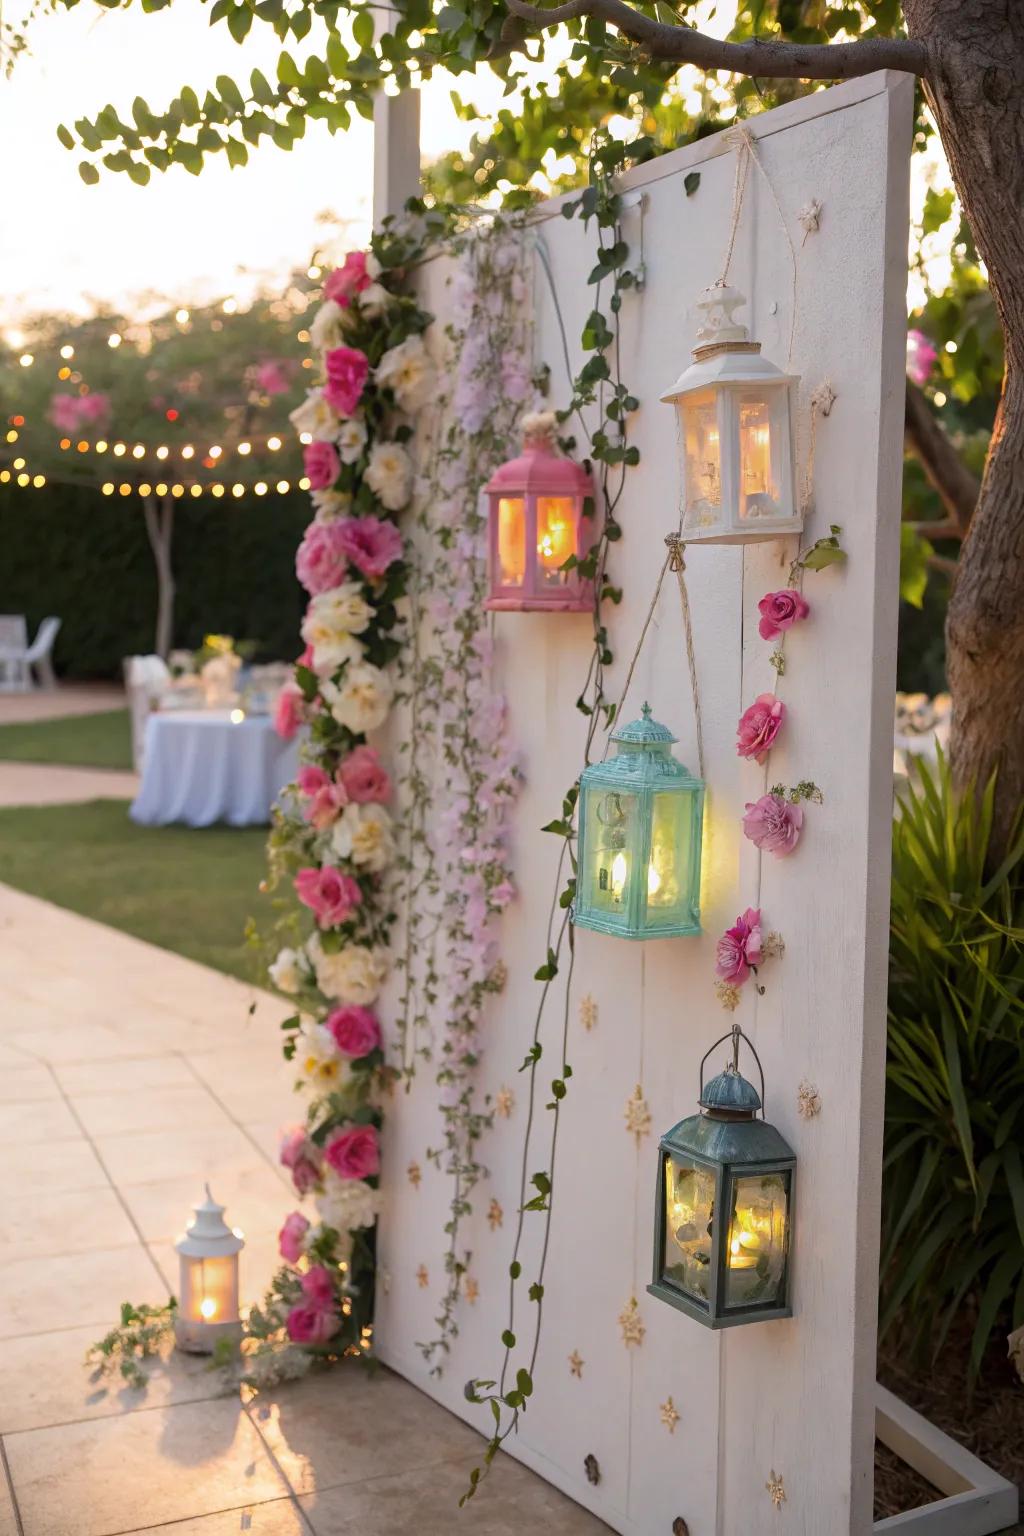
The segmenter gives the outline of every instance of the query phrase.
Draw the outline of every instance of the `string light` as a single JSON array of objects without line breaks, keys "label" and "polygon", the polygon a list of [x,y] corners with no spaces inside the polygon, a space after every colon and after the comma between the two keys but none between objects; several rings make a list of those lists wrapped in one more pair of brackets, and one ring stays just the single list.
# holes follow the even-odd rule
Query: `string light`
[{"label": "string light", "polygon": [[5,483],[9,482],[11,478],[11,472],[5,468],[3,471],[0,471],[0,482]]},{"label": "string light", "polygon": [[267,439],[267,448],[271,451],[276,451],[282,447],[282,440],[276,436],[272,436]]},{"label": "string light", "polygon": [[59,448],[62,450],[68,450],[71,446],[71,439],[64,437],[59,442]]},{"label": "string light", "polygon": [[102,493],[105,497],[113,494],[115,487],[112,482],[104,482],[101,488]]},{"label": "string light", "polygon": [[97,453],[101,454],[107,452],[108,445],[106,441],[101,439],[96,442],[94,446]]},{"label": "string light", "polygon": [[28,485],[30,481],[30,476],[26,473],[20,473],[17,478],[17,484],[22,487],[24,487]]},{"label": "string light", "polygon": [[192,484],[190,488],[190,493],[195,499],[201,496],[203,492],[203,487],[198,484]]},{"label": "string light", "polygon": [[145,497],[151,495],[152,487],[147,483],[141,483],[138,488],[138,495]]},{"label": "string light", "polygon": [[6,441],[9,443],[13,443],[17,441],[19,435],[17,431],[12,429],[7,432],[6,437]]},{"label": "string light", "polygon": [[122,442],[118,442],[114,444],[113,449],[115,456],[123,456],[126,452],[126,445]]},{"label": "string light", "polygon": [[168,492],[168,484],[161,482],[155,486],[155,494],[160,497],[166,496]]},{"label": "string light", "polygon": [[35,488],[40,488],[44,486],[46,482],[45,476],[41,474],[37,474],[33,479],[32,483]]},{"label": "string light", "polygon": [[133,457],[137,459],[144,457],[146,451],[144,445],[140,444],[136,444],[132,450]]},{"label": "string light", "polygon": [[130,484],[126,483],[122,483],[119,487],[119,494],[124,497],[131,495],[132,488]]},{"label": "string light", "polygon": [[214,483],[211,488],[211,493],[215,498],[219,498],[224,495],[225,487],[219,483]]},{"label": "string light", "polygon": [[121,345],[122,337],[119,333],[115,332],[109,335],[107,339],[108,346],[112,349],[116,349]]},{"label": "string light", "polygon": [[298,482],[298,487],[300,490],[307,491],[310,489],[310,483],[309,478],[304,476]]},{"label": "string light", "polygon": [[233,298],[228,298],[223,303],[222,308],[224,313],[229,314],[234,314],[238,309],[237,301]]},{"label": "string light", "polygon": [[71,369],[63,365],[58,371],[57,376],[59,380],[64,381],[68,380],[71,376]]},{"label": "string light", "polygon": [[244,494],[245,488],[241,483],[236,483],[232,485],[232,495],[236,497],[240,497]]},{"label": "string light", "polygon": [[276,489],[281,494],[285,494],[289,489],[289,482],[286,480],[281,480],[277,482]]},{"label": "string light", "polygon": [[71,359],[75,353],[75,349],[73,345],[69,344],[65,344],[60,349],[60,356],[66,360]]},{"label": "string light", "polygon": [[168,456],[169,451],[166,445],[161,445],[156,450],[156,457],[161,460],[166,459]]},{"label": "string light", "polygon": [[34,356],[30,353],[24,353],[19,357],[19,362],[22,367],[31,367],[34,361]]},{"label": "string light", "polygon": [[89,451],[89,443],[86,441],[79,441],[76,446],[79,453],[84,453]]},{"label": "string light", "polygon": [[184,308],[180,308],[176,311],[175,318],[179,324],[183,325],[187,323],[190,317],[190,313],[188,309]]},{"label": "string light", "polygon": [[26,464],[26,460],[22,457],[14,458],[13,465],[15,470],[23,469]]},{"label": "string light", "polygon": [[192,444],[186,444],[181,451],[182,457],[186,459],[191,459],[194,455],[195,450]]},{"label": "string light", "polygon": [[178,498],[184,494],[184,487],[180,484],[173,484],[171,488],[171,495]]},{"label": "string light", "polygon": [[209,457],[212,459],[218,459],[222,454],[222,447],[215,445],[210,447],[209,452]]},{"label": "string light", "polygon": [[267,494],[268,486],[266,482],[260,481],[255,484],[253,490],[258,497]]},{"label": "string light", "polygon": [[239,455],[246,456],[250,454],[251,450],[251,444],[247,441],[238,443],[237,451]]}]

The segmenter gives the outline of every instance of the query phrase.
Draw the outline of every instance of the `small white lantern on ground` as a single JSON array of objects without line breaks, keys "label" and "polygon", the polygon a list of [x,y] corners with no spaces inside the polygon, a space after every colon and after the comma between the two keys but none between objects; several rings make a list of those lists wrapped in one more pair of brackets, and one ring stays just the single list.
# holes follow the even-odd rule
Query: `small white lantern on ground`
[{"label": "small white lantern on ground", "polygon": [[194,1219],[175,1246],[180,1258],[180,1292],[175,1334],[177,1346],[190,1353],[211,1354],[221,1338],[240,1339],[242,1328],[239,1312],[239,1254],[244,1246],[243,1233],[227,1226],[223,1218],[225,1208],[214,1202],[208,1184],[205,1188],[205,1201],[196,1207]]},{"label": "small white lantern on ground", "polygon": [[661,400],[676,405],[682,466],[683,537],[686,542],[747,543],[801,533],[803,520],[794,492],[792,416],[792,391],[799,378],[784,373],[761,355],[761,347],[735,319],[733,311],[747,303],[744,295],[729,286],[717,285],[705,290],[696,304],[703,315],[690,365]]}]

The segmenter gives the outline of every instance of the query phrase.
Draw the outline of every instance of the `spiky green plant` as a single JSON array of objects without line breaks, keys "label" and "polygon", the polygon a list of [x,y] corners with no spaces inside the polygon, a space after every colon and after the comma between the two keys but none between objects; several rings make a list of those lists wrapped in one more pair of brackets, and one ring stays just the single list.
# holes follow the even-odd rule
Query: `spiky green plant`
[{"label": "spiky green plant", "polygon": [[883,1332],[899,1319],[916,1343],[929,1341],[937,1354],[955,1317],[970,1296],[977,1309],[969,1365],[971,1381],[978,1373],[987,1344],[1001,1318],[1024,1324],[1024,1170],[1020,1145],[1024,1136],[1024,838],[1019,820],[1006,857],[993,869],[989,860],[994,782],[979,795],[955,793],[947,762],[941,756],[934,772],[922,766],[918,785],[909,789],[894,825],[881,1282]]}]

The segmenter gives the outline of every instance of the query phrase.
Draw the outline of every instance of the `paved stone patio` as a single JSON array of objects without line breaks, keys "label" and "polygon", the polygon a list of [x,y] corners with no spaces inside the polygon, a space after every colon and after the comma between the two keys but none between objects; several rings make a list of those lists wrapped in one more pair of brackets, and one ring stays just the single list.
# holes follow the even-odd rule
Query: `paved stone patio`
[{"label": "paved stone patio", "polygon": [[121,1301],[161,1303],[177,1285],[173,1242],[206,1181],[248,1238],[242,1268],[243,1301],[256,1300],[276,1263],[276,1233],[294,1197],[274,1158],[279,1131],[289,1120],[290,1081],[276,1048],[280,1002],[218,973],[0,885],[0,1505],[0,1536],[110,1536],[159,1531],[165,1536],[401,1536],[446,1536],[461,1529],[479,1536],[512,1536],[522,1532],[585,1536],[607,1528],[507,1457],[496,1465],[490,1487],[463,1513],[456,1504],[481,1445],[476,1433],[387,1370],[370,1377],[357,1362],[245,1401],[224,1391],[204,1361],[173,1354],[155,1370],[146,1392],[91,1381],[83,1363],[84,1350],[115,1323]]}]

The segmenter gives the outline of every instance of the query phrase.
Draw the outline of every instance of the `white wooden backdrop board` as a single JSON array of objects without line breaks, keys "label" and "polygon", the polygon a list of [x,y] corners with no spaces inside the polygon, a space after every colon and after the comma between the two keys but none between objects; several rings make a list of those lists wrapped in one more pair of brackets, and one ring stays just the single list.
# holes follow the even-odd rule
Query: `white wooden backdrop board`
[{"label": "white wooden backdrop board", "polygon": [[[787,638],[786,728],[765,769],[737,760],[734,737],[740,710],[776,682],[756,627],[758,598],[785,583],[795,541],[687,552],[710,788],[703,865],[703,937],[636,944],[579,932],[568,1057],[573,1068],[559,1144],[544,1333],[533,1399],[509,1450],[625,1534],[665,1536],[681,1514],[693,1536],[751,1536],[777,1530],[820,1536],[870,1530],[891,780],[912,81],[881,73],[781,107],[750,124],[796,249],[798,276],[792,367],[801,376],[799,452],[807,454],[810,393],[827,377],[838,398],[817,436],[814,509],[805,543],[841,524],[848,565],[807,577],[811,617]],[[442,1141],[430,1066],[388,1104],[380,1252],[389,1285],[378,1296],[377,1343],[383,1360],[484,1431],[491,1415],[463,1401],[465,1380],[498,1374],[525,1112],[526,1077],[517,1075],[532,1027],[558,841],[539,832],[580,770],[585,721],[573,709],[588,659],[588,618],[574,615],[499,614],[496,686],[506,690],[527,780],[516,814],[515,861],[520,894],[501,927],[509,984],[486,1020],[480,1092],[512,1087],[517,1106],[486,1135],[482,1155],[490,1170],[464,1232],[479,1299],[460,1303],[460,1333],[442,1377],[431,1377],[416,1344],[432,1337],[442,1286],[448,1184],[423,1155]],[[764,997],[748,985],[737,1018],[756,1041],[767,1073],[767,1113],[799,1154],[792,1319],[713,1333],[649,1296],[658,1136],[695,1107],[699,1057],[730,1022],[713,993],[715,940],[747,905],[757,905],[786,942],[786,955],[763,968]],[[688,359],[695,328],[692,301],[719,273],[728,231],[736,157],[718,135],[627,174],[624,188],[642,190],[646,290],[624,300],[622,376],[642,403],[630,426],[642,462],[629,476],[612,570],[626,597],[609,618],[615,661],[609,692],[617,697],[677,515],[676,439],[671,410],[657,399]],[[765,181],[752,170],[730,279],[751,298],[745,318],[770,359],[784,366],[793,311],[791,251]],[[679,755],[696,767],[695,736],[676,591],[667,583],[624,713],[632,719],[645,697],[680,738]],[[552,204],[535,221],[555,278],[574,370],[583,361],[577,342],[593,299],[594,236]],[[824,791],[794,858],[763,861],[739,832],[743,806],[771,784],[810,778]],[[535,356],[552,367],[552,404],[565,404],[570,390],[551,293],[535,261]],[[446,257],[423,269],[423,301],[443,323],[451,308]],[[640,1082],[654,1125],[638,1147],[624,1126],[624,1103]],[[616,1318],[634,1295],[647,1331],[640,1347],[626,1348]],[[799,1118],[797,1088],[805,1077],[821,1091],[821,1115]],[[813,197],[822,203],[820,230],[803,241],[797,213]],[[554,1065],[561,1011],[553,998],[543,1036]],[[596,999],[599,1020],[589,1033],[577,1019],[582,995]],[[548,1167],[543,1110],[529,1169]],[[505,1210],[504,1226],[491,1232],[485,1217],[492,1195]],[[682,1418],[671,1434],[658,1412],[670,1395]],[[642,235],[639,198],[625,229],[635,251]],[[785,1481],[781,1512],[765,1487],[773,1471]],[[583,1475],[588,1453],[602,1470],[595,1487]],[[418,1189],[405,1176],[413,1159],[424,1169]],[[682,178],[696,169],[700,187],[687,197]],[[576,1378],[566,1360],[575,1349],[586,1363]]]}]

